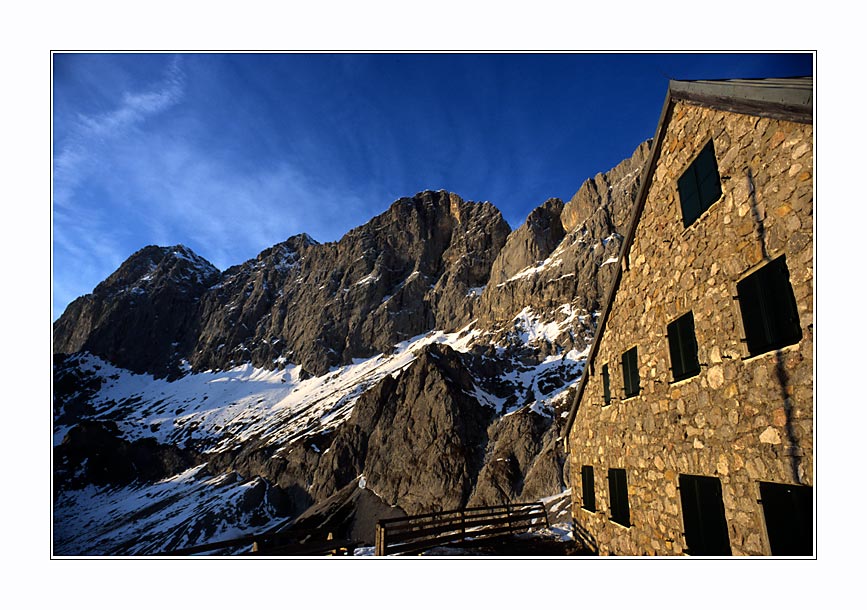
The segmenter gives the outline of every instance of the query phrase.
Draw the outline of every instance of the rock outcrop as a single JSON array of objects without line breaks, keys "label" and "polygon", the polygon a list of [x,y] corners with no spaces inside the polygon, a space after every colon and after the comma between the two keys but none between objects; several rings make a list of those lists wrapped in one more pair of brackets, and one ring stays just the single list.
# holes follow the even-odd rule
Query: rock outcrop
[{"label": "rock outcrop", "polygon": [[638,147],[632,156],[610,171],[585,182],[566,205],[555,199],[547,201],[531,213],[525,223],[511,234],[492,266],[491,279],[483,292],[477,312],[481,327],[489,329],[500,336],[510,331],[514,320],[526,308],[538,315],[540,323],[561,322],[571,317],[570,332],[562,332],[553,350],[582,349],[589,341],[595,328],[594,312],[600,309],[614,270],[634,197],[638,189],[642,170],[650,151],[649,141]]},{"label": "rock outcrop", "polygon": [[176,474],[201,460],[194,452],[158,443],[152,438],[139,439],[133,442],[122,439],[117,425],[112,422],[92,421],[83,421],[68,432],[59,446],[55,447],[54,454],[56,489],[83,487],[87,485],[122,485],[134,482],[152,482]]},{"label": "rock outcrop", "polygon": [[349,420],[339,429],[327,455],[320,463],[312,490],[316,497],[330,496],[359,475],[365,475],[368,488],[390,505],[399,507],[411,514],[458,508],[466,504],[483,463],[488,426],[495,414],[472,397],[473,380],[458,354],[446,346],[428,346],[398,379],[387,377],[380,384],[360,398]]}]

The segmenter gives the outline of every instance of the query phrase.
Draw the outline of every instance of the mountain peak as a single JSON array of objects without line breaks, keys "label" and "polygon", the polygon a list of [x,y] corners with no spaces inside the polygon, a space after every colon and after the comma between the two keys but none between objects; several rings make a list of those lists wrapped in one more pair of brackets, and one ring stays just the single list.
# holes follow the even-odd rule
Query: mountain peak
[{"label": "mountain peak", "polygon": [[94,289],[94,295],[107,296],[131,290],[142,292],[163,281],[170,281],[181,285],[189,283],[196,285],[205,285],[214,282],[220,271],[209,262],[186,246],[179,244],[169,247],[150,245],[139,250],[126,259],[119,268]]}]

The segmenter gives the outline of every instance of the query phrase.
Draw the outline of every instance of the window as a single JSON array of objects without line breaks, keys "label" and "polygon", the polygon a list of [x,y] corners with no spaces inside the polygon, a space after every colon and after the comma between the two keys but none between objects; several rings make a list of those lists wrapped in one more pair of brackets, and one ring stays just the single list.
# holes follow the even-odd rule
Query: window
[{"label": "window", "polygon": [[609,496],[611,516],[611,520],[627,527],[630,527],[630,519],[626,473],[625,469],[608,469]]},{"label": "window", "polygon": [[737,285],[737,292],[749,354],[753,356],[797,343],[802,339],[802,333],[794,295],[789,279],[789,273],[786,265],[785,256],[781,256],[741,280]]},{"label": "window", "polygon": [[714,477],[686,475],[680,474],[679,479],[682,512],[687,551],[688,555],[699,556],[710,555],[714,556],[731,555],[730,544],[720,481]]},{"label": "window", "polygon": [[668,325],[667,332],[671,361],[671,368],[674,381],[679,381],[697,375],[700,370],[697,352],[698,348],[695,333],[693,313],[689,312]]},{"label": "window", "polygon": [[604,405],[609,405],[611,401],[610,382],[610,378],[609,373],[608,364],[603,364],[602,369],[603,391]]},{"label": "window", "polygon": [[720,198],[722,194],[720,179],[713,144],[711,140],[702,150],[678,180],[678,188],[681,204],[684,227],[688,227],[695,222],[701,214]]},{"label": "window", "polygon": [[592,512],[596,511],[595,497],[594,476],[593,466],[585,465],[582,468],[582,507],[587,510]]},{"label": "window", "polygon": [[759,486],[766,527],[772,555],[804,556],[813,554],[813,539],[812,526],[813,520],[812,487],[760,482]]},{"label": "window", "polygon": [[627,398],[638,395],[640,390],[638,368],[637,347],[633,347],[622,355],[622,364],[624,383],[624,393]]}]

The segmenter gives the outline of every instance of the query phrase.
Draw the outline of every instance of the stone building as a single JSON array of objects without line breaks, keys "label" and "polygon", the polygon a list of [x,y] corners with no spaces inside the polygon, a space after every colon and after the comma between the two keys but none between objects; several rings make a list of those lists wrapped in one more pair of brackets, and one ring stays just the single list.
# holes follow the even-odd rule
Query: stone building
[{"label": "stone building", "polygon": [[811,78],[709,81],[671,81],[620,256],[619,267],[598,322],[597,330],[566,428],[576,531],[603,555],[813,555],[813,427],[813,84]]}]

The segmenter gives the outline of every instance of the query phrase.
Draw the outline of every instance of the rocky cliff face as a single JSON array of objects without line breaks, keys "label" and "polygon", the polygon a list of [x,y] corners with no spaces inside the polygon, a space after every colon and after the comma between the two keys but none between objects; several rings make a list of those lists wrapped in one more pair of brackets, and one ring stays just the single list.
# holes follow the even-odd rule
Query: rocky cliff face
[{"label": "rocky cliff face", "polygon": [[86,351],[135,372],[149,372],[164,376],[179,375],[181,360],[194,344],[198,302],[204,292],[219,276],[219,270],[184,246],[164,247],[148,246],[132,255],[121,267],[94,289],[93,293],[76,299],[55,323],[53,341],[54,353],[71,353]]},{"label": "rocky cliff face", "polygon": [[195,370],[226,367],[245,361],[267,369],[285,361],[299,363],[312,375],[324,374],[330,367],[391,350],[393,344],[434,328],[452,330],[471,321],[475,302],[469,289],[486,284],[492,262],[510,231],[498,210],[489,204],[465,202],[455,194],[429,191],[395,202],[386,212],[347,234],[337,243],[318,244],[303,236],[293,238],[226,272],[219,283],[204,295],[200,312],[202,324],[196,347],[189,359]]},{"label": "rocky cliff face", "polygon": [[[75,301],[55,325],[55,441],[62,466],[55,474],[60,504],[81,512],[75,490],[89,480],[86,467],[91,462],[93,483],[123,485],[138,467],[149,473],[143,480],[172,475],[194,465],[200,485],[240,485],[238,496],[262,525],[264,517],[310,515],[321,520],[351,513],[355,532],[373,525],[358,515],[416,513],[472,505],[534,500],[561,492],[567,480],[558,437],[572,386],[579,379],[601,301],[611,276],[649,145],[645,143],[623,164],[584,183],[568,203],[553,198],[543,203],[512,233],[492,204],[467,202],[442,190],[396,201],[388,210],[334,243],[320,244],[303,234],[269,248],[253,259],[221,273],[185,248],[144,248],[90,294]],[[77,352],[90,352],[113,365],[178,381],[129,379],[130,396],[119,395],[117,375],[94,365],[86,375]],[[242,365],[271,373],[252,373],[249,393],[212,384],[241,379],[203,371],[224,371]],[[132,553],[185,541],[176,531],[161,543],[153,535],[147,547],[123,546]],[[93,471],[107,455],[121,456],[117,472]],[[207,529],[190,516],[189,530],[204,536]],[[153,449],[154,459],[142,457],[146,448]],[[191,394],[195,382],[205,389]]]},{"label": "rocky cliff face", "polygon": [[481,325],[500,336],[511,331],[515,319],[523,311],[545,323],[566,324],[552,347],[556,349],[582,349],[595,329],[594,312],[600,309],[614,270],[633,201],[639,187],[640,175],[650,151],[649,141],[638,147],[632,156],[610,171],[585,182],[566,205],[555,199],[546,202],[530,214],[525,224],[513,232],[493,263],[490,281],[484,291],[477,313]]},{"label": "rocky cliff face", "polygon": [[486,284],[493,261],[510,232],[499,211],[490,204],[466,202],[452,193],[430,191],[396,201],[387,211],[334,243],[320,244],[305,235],[295,236],[222,273],[186,248],[149,247],[137,252],[91,294],[76,300],[54,325],[54,353],[90,352],[133,371],[164,375],[177,373],[181,360],[189,361],[193,370],[222,369],[246,362],[268,369],[289,362],[301,364],[309,374],[319,375],[340,364],[390,350],[395,343],[435,328],[452,331],[472,320],[476,303],[474,290]]}]

